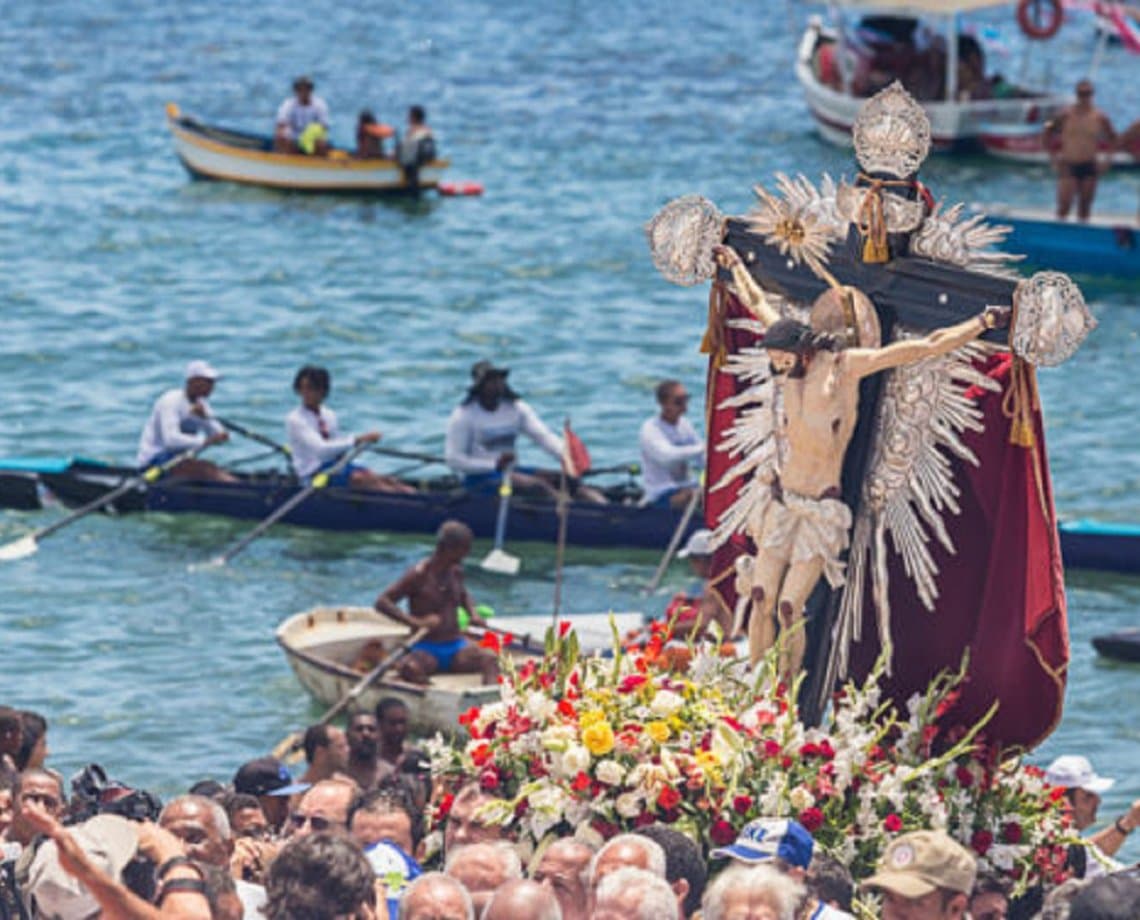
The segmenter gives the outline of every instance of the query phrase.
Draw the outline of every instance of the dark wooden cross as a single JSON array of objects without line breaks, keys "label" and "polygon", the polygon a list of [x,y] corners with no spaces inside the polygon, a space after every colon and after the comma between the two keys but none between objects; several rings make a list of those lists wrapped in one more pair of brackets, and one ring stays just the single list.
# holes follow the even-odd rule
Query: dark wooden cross
[{"label": "dark wooden cross", "polygon": [[[927,331],[956,324],[982,312],[987,306],[1011,306],[1017,282],[907,255],[907,237],[891,235],[891,253],[902,252],[886,263],[864,263],[861,258],[862,239],[853,225],[845,242],[833,244],[826,266],[839,283],[856,287],[870,298],[880,319],[884,344],[889,342],[896,321],[916,330]],[[766,242],[741,219],[729,219],[725,243],[737,251],[752,276],[765,291],[776,293],[790,300],[811,303],[830,286],[803,264],[798,264]],[[831,654],[831,634],[839,608],[842,589],[832,589],[821,579],[807,605],[809,675],[801,693],[801,712],[806,725],[816,725],[820,721],[832,688],[824,685]],[[855,515],[859,510],[883,381],[881,372],[861,382],[858,420],[846,453],[841,486],[844,500]],[[1007,330],[989,330],[982,339],[1000,343],[1007,342]],[[731,282],[731,274],[723,268],[718,271],[718,280]]]}]

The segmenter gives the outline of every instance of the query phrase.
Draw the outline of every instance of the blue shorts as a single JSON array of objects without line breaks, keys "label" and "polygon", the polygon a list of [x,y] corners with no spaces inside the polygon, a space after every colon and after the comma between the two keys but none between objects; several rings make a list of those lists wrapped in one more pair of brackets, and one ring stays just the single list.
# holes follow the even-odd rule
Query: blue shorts
[{"label": "blue shorts", "polygon": [[435,658],[441,671],[449,671],[455,656],[468,645],[468,641],[462,637],[446,642],[435,642],[421,641],[412,646],[413,651],[425,652]]},{"label": "blue shorts", "polygon": [[[329,475],[328,485],[345,488],[349,487],[352,473],[366,468],[357,464],[350,463],[334,474]],[[337,464],[338,460],[332,460],[320,467],[313,475],[314,476],[327,471]]]},{"label": "blue shorts", "polygon": [[[497,492],[499,486],[502,480],[502,472],[497,470],[485,472],[465,474],[463,481],[463,486],[468,491],[480,494],[489,494]],[[515,472],[532,475],[536,473],[537,469],[533,467],[515,467]]]}]

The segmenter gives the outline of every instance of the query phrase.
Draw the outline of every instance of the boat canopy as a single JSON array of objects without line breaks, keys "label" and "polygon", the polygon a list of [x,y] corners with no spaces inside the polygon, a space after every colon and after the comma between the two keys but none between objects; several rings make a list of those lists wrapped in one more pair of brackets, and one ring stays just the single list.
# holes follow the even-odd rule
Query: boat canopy
[{"label": "boat canopy", "polygon": [[983,9],[1013,6],[1011,0],[832,0],[832,5],[838,7],[871,10],[887,13],[909,13],[915,15],[949,15]]}]

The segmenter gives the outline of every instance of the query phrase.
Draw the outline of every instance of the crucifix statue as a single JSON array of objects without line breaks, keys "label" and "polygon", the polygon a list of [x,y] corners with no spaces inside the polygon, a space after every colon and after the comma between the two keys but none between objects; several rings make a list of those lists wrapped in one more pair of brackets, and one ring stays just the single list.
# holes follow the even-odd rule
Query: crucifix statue
[{"label": "crucifix statue", "polygon": [[[951,461],[978,462],[964,439],[982,427],[975,393],[1000,389],[981,367],[989,354],[1011,343],[1014,353],[1010,437],[1033,450],[1034,364],[1057,364],[1072,353],[1095,324],[1073,283],[1055,272],[1020,281],[1007,264],[1011,257],[991,250],[1005,232],[955,208],[939,209],[917,176],[930,147],[930,125],[921,107],[896,83],[866,103],[853,130],[859,173],[853,183],[824,181],[819,189],[803,178],[778,177],[779,196],[757,187],[758,208],[742,219],[725,218],[705,199],[690,195],[667,204],[647,227],[655,262],[668,279],[684,284],[714,280],[705,348],[712,354],[709,417],[727,411],[723,425],[710,424],[709,524],[721,544],[736,546],[733,568],[737,623],[747,618],[750,658],[754,664],[780,637],[781,671],[790,679],[808,664],[808,720],[846,669],[850,644],[860,638],[865,598],[870,597],[884,648],[890,648],[890,570],[902,569],[926,610],[937,608],[941,581],[931,541],[954,553],[944,518],[957,512],[959,489]],[[814,654],[807,648],[805,617],[813,624]]]}]

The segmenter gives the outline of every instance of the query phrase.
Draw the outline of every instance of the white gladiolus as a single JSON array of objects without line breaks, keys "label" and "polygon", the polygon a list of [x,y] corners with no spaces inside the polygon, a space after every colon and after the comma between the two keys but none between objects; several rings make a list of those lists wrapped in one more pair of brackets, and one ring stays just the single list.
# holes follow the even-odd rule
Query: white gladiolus
[{"label": "white gladiolus", "polygon": [[528,717],[533,721],[541,723],[547,721],[556,711],[557,703],[544,693],[532,692],[526,696],[524,709]]}]

